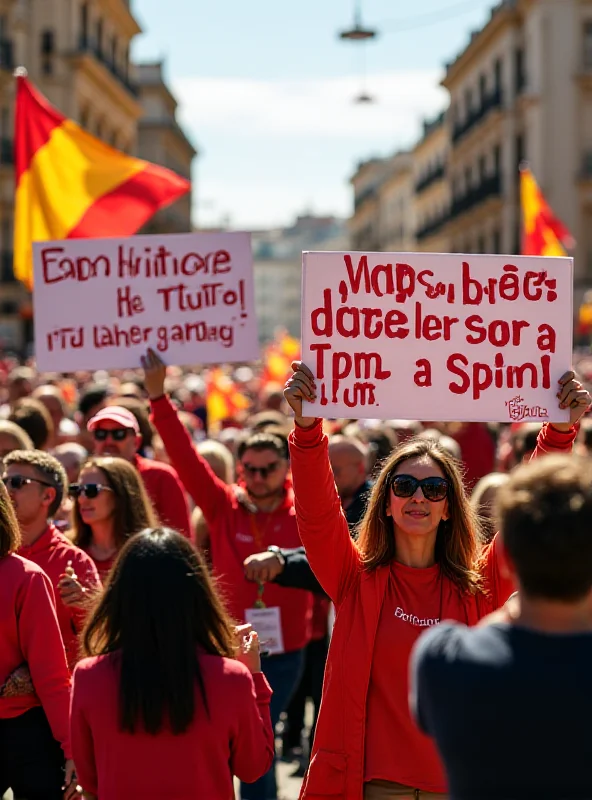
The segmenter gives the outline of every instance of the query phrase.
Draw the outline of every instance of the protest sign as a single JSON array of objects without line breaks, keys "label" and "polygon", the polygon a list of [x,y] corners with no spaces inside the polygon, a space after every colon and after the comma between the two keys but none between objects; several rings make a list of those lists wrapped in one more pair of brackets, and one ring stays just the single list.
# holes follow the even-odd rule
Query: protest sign
[{"label": "protest sign", "polygon": [[317,401],[304,404],[304,416],[425,420],[430,421],[567,421],[570,413],[557,407],[558,379],[570,368],[572,356],[572,259],[482,255],[311,252],[303,254],[302,358],[316,376]]},{"label": "protest sign", "polygon": [[254,302],[252,259],[249,233],[202,233],[194,234],[140,236],[121,239],[78,239],[34,244],[34,270],[35,351],[38,368],[43,371],[64,371],[137,367],[142,354],[151,346],[167,362],[181,365],[250,361],[258,358],[259,351]]}]

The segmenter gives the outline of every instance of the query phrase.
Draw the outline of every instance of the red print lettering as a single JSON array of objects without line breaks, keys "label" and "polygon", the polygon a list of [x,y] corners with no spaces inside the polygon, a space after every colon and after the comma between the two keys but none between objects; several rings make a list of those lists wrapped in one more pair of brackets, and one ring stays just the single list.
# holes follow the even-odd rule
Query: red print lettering
[{"label": "red print lettering", "polygon": [[131,287],[127,286],[125,287],[118,287],[117,292],[117,314],[119,318],[128,317],[144,312],[144,306],[140,295],[131,295]]},{"label": "red print lettering", "polygon": [[530,388],[550,388],[550,355],[542,356],[539,363],[528,362],[518,366],[506,365],[502,353],[496,353],[493,366],[479,361],[471,364],[464,354],[455,353],[448,358],[446,366],[449,372],[461,381],[449,383],[449,390],[455,394],[465,394],[471,389],[473,399],[478,400],[485,391],[492,386],[499,388],[523,388],[528,375],[530,379]]},{"label": "red print lettering", "polygon": [[479,305],[487,300],[491,306],[500,300],[512,301],[518,299],[521,293],[524,299],[533,302],[537,302],[544,298],[548,302],[557,301],[556,280],[547,277],[547,272],[537,272],[527,271],[521,279],[517,276],[518,269],[515,265],[509,264],[503,267],[503,276],[499,279],[490,277],[482,282],[475,278],[471,273],[468,262],[462,262],[462,288],[464,305]]},{"label": "red print lettering", "polygon": [[465,337],[468,344],[481,344],[487,340],[496,347],[504,347],[510,343],[514,346],[519,346],[521,343],[522,330],[531,326],[529,323],[523,320],[512,320],[510,323],[505,320],[494,320],[486,326],[481,316],[477,315],[472,315],[465,320],[465,327],[470,333]]},{"label": "red print lettering", "polygon": [[86,256],[74,258],[64,256],[60,257],[64,252],[65,247],[49,247],[41,249],[41,257],[43,281],[47,284],[55,283],[70,279],[81,282],[85,282],[100,275],[108,278],[111,273],[111,266],[108,256],[100,255],[92,259]]},{"label": "red print lettering", "polygon": [[419,340],[424,339],[428,341],[435,341],[443,338],[446,342],[451,340],[451,330],[453,325],[459,322],[459,318],[451,317],[445,315],[441,318],[433,314],[423,315],[422,303],[415,302],[415,338]]}]

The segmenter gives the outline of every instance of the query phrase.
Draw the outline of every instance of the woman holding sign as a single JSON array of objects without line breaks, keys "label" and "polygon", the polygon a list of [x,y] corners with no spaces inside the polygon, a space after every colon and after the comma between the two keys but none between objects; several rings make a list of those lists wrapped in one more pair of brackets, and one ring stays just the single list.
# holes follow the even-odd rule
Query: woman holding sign
[{"label": "woman holding sign", "polygon": [[[320,419],[302,417],[302,401],[316,399],[314,375],[302,362],[294,362],[294,374],[286,384],[285,395],[295,414],[295,427],[289,439],[298,526],[312,568],[336,608],[336,620],[325,675],[323,698],[309,770],[303,786],[302,800],[311,800],[329,795],[367,800],[446,797],[445,775],[435,747],[414,725],[408,707],[408,661],[414,643],[424,629],[446,618],[472,625],[505,602],[514,589],[503,569],[500,542],[495,538],[479,559],[475,519],[463,487],[458,465],[432,441],[413,439],[395,450],[375,482],[356,543],[351,539],[335,487]],[[537,453],[569,451],[577,433],[574,426],[589,406],[592,398],[570,372],[561,379],[558,395],[561,408],[571,407],[570,423],[544,426],[539,437]]]}]

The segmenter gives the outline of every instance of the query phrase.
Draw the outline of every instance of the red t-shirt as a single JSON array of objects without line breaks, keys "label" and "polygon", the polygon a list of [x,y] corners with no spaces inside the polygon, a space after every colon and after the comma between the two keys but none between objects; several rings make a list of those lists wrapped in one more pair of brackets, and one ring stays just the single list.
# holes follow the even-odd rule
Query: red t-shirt
[{"label": "red t-shirt", "polygon": [[273,736],[269,708],[271,689],[262,673],[251,675],[246,667],[237,661],[217,656],[202,655],[200,661],[209,711],[209,717],[196,689],[196,714],[185,734],[175,735],[165,729],[156,736],[139,731],[133,734],[121,732],[119,725],[119,654],[83,659],[76,667],[73,677],[71,717],[71,733],[78,780],[85,790],[106,800],[159,799],[192,800],[197,797],[212,800],[228,800],[233,797],[232,774],[250,783],[264,775],[273,762]]},{"label": "red t-shirt", "polygon": [[102,584],[104,585],[110,573],[118,554],[117,552],[108,558],[100,560],[96,558],[85,548],[83,548],[85,552],[93,562],[95,566]]},{"label": "red t-shirt", "polygon": [[[235,488],[227,485],[216,477],[205,460],[198,454],[188,433],[167,397],[162,397],[151,403],[153,421],[162,439],[171,460],[192,499],[201,509],[210,529],[210,552],[214,572],[218,579],[217,586],[225,600],[229,611],[236,621],[245,621],[245,611],[252,608],[258,596],[256,582],[246,581],[244,573],[244,560],[252,554],[266,550],[271,545],[287,548],[301,547],[291,487],[287,484],[282,504],[271,513],[251,513],[237,498]],[[270,582],[264,586],[263,601],[268,608],[279,607],[284,650],[288,652],[303,648],[311,640],[312,594],[301,590],[285,588]]]},{"label": "red t-shirt", "polygon": [[[367,700],[364,780],[378,779],[396,782],[434,792],[446,792],[445,774],[434,742],[418,730],[410,714],[408,700],[408,663],[412,648],[423,631],[443,620],[454,620],[473,626],[486,614],[494,610],[493,602],[487,596],[463,594],[450,580],[442,576],[439,565],[417,570],[394,561],[390,565],[390,574],[377,628]],[[509,581],[504,588],[495,564],[498,548],[497,539],[486,555],[485,570],[497,573],[497,590],[509,597],[514,588]]]},{"label": "red t-shirt", "polygon": [[39,565],[50,579],[55,594],[57,615],[70,669],[73,669],[79,657],[79,635],[83,628],[89,609],[67,606],[62,602],[57,586],[70,561],[79,581],[88,590],[100,590],[101,582],[93,559],[57,530],[53,525],[49,525],[43,534],[30,546],[22,546],[17,554]]},{"label": "red t-shirt", "polygon": [[12,697],[0,697],[0,719],[15,718],[36,707],[42,706],[51,728],[54,738],[61,743],[66,758],[71,757],[68,726],[68,715],[70,692],[70,675],[55,609],[53,590],[49,579],[39,566],[17,555],[9,555],[0,559],[0,686],[4,683],[15,670],[27,663],[36,693]]},{"label": "red t-shirt", "polygon": [[187,538],[192,539],[190,515],[187,499],[183,486],[175,469],[169,465],[136,455],[133,463],[141,475],[144,485],[152,503],[160,524],[173,528]]}]

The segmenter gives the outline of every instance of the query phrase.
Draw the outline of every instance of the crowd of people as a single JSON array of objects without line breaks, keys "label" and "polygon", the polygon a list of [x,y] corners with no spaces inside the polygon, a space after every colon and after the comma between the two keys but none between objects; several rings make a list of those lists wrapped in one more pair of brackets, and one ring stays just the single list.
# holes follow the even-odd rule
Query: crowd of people
[{"label": "crowd of people", "polygon": [[[5,357],[0,363],[0,796],[10,788],[16,800],[155,798],[230,800],[236,776],[242,800],[277,799],[275,760],[290,759],[303,779],[302,800],[417,798],[589,798],[587,719],[589,698],[584,677],[592,636],[592,551],[588,532],[592,518],[590,393],[572,372],[557,384],[557,405],[570,409],[570,421],[562,424],[497,424],[391,420],[322,420],[302,417],[302,401],[315,398],[314,375],[297,361],[282,391],[245,366],[242,387],[251,407],[213,426],[208,418],[206,383],[199,374],[166,365],[150,350],[136,371],[49,375]],[[312,727],[305,724],[307,701],[313,708]]]}]

